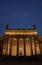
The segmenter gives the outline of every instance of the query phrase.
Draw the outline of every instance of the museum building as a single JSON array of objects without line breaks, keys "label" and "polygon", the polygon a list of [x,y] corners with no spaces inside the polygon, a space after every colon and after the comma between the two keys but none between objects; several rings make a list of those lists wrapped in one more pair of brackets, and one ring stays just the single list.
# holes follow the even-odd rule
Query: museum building
[{"label": "museum building", "polygon": [[17,56],[27,56],[38,55],[42,54],[41,51],[41,47],[40,49],[41,46],[39,40],[39,36],[37,31],[34,27],[34,29],[8,29],[8,26],[7,29],[6,28],[5,33],[3,39],[3,46],[2,55],[6,55]]}]

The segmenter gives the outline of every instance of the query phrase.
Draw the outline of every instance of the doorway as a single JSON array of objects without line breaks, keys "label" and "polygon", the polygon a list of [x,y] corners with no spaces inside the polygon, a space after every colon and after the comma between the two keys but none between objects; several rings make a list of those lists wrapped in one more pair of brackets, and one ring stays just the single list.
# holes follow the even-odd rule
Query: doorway
[{"label": "doorway", "polygon": [[22,56],[22,48],[19,48],[19,56]]}]

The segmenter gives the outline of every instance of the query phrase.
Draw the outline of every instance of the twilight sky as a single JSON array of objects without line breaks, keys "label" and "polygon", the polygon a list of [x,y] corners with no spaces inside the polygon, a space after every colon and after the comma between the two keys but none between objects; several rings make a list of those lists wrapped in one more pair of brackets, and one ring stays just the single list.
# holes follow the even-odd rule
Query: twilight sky
[{"label": "twilight sky", "polygon": [[35,24],[39,35],[42,35],[42,0],[0,0],[0,35],[3,35],[5,31],[6,27],[7,23],[8,24],[10,29],[29,29],[33,28],[32,25]]}]

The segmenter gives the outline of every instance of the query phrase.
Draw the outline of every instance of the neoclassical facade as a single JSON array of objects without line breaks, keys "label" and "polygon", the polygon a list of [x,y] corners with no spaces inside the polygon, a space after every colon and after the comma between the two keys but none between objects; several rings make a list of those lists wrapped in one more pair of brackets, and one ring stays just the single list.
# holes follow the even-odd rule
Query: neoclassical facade
[{"label": "neoclassical facade", "polygon": [[3,49],[2,54],[6,55],[17,56],[27,56],[36,55],[40,55],[40,45],[38,37],[38,33],[36,29],[16,29],[18,30],[14,29],[16,30],[12,29],[6,29],[5,34],[3,39],[4,39]]}]

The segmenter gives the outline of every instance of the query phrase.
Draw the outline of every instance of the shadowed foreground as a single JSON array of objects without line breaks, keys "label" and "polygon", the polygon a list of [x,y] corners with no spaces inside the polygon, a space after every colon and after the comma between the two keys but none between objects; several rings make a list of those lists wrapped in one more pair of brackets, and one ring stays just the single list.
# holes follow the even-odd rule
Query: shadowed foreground
[{"label": "shadowed foreground", "polygon": [[11,64],[9,65],[15,65],[13,64],[18,65],[42,65],[42,56],[33,56],[29,57],[23,56],[18,56],[14,57],[10,56],[1,56],[0,59],[0,65],[5,65],[3,64],[7,65]]},{"label": "shadowed foreground", "polygon": [[42,62],[42,56],[1,56],[0,61],[3,62],[11,62],[9,61],[14,62],[23,62],[26,61],[24,62],[33,61],[38,61]]},{"label": "shadowed foreground", "polygon": [[10,65],[8,64],[13,65],[42,65],[42,62],[1,62],[0,65]]}]

